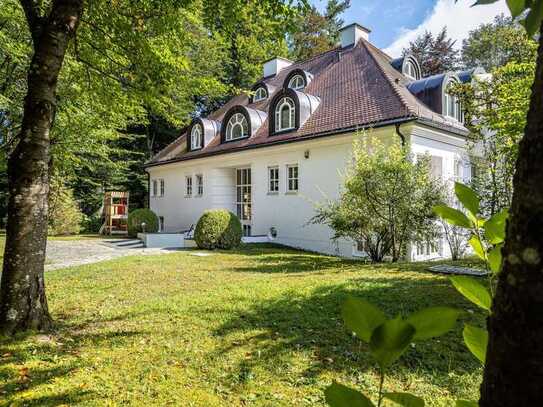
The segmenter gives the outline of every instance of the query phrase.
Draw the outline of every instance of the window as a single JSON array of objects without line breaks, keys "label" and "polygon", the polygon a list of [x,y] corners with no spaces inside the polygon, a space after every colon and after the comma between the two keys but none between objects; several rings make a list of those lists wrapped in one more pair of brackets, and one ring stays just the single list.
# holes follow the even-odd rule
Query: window
[{"label": "window", "polygon": [[[444,101],[443,114],[447,116],[455,119],[460,122],[463,122],[464,119],[463,114],[462,107],[457,97],[448,93],[446,90],[444,96]],[[447,85],[447,88],[457,82],[454,80],[450,80]]]},{"label": "window", "polygon": [[443,158],[438,156],[431,156],[430,159],[430,173],[433,178],[438,179],[438,180],[442,178],[443,172]]},{"label": "window", "polygon": [[257,102],[263,100],[267,98],[267,93],[265,88],[263,87],[259,87],[256,91],[253,97],[253,102]]},{"label": "window", "polygon": [[288,165],[287,168],[287,192],[297,192],[299,188],[299,176],[298,165]]},{"label": "window", "polygon": [[159,232],[163,232],[164,230],[164,218],[163,216],[159,216]]},{"label": "window", "polygon": [[412,79],[418,79],[417,70],[413,62],[409,61],[405,64],[403,74]]},{"label": "window", "polygon": [[203,139],[203,135],[202,126],[199,124],[195,124],[197,125],[194,125],[191,131],[191,150],[194,150],[199,149],[203,147],[202,143]]},{"label": "window", "polygon": [[275,111],[275,132],[289,130],[295,128],[295,105],[293,100],[288,97],[280,99],[276,106]]},{"label": "window", "polygon": [[158,182],[156,179],[152,181],[152,196],[155,197],[158,195]]},{"label": "window", "polygon": [[199,174],[201,175],[196,175],[196,182],[197,192],[197,196],[202,196],[204,187],[203,186],[203,175]]},{"label": "window", "polygon": [[160,197],[163,197],[165,193],[165,183],[164,179],[160,179]]},{"label": "window", "polygon": [[289,82],[288,87],[295,90],[302,90],[305,86],[305,82],[304,78],[300,75],[296,75],[291,78]]},{"label": "window", "polygon": [[186,179],[186,196],[188,197],[192,196],[192,176],[187,176]]},{"label": "window", "polygon": [[268,171],[269,177],[269,183],[268,188],[269,186],[268,192],[271,193],[275,193],[279,192],[279,168],[277,167],[269,167]]},{"label": "window", "polygon": [[249,134],[248,123],[245,117],[242,113],[235,113],[229,120],[227,126],[225,140],[229,141],[243,138],[248,137]]}]

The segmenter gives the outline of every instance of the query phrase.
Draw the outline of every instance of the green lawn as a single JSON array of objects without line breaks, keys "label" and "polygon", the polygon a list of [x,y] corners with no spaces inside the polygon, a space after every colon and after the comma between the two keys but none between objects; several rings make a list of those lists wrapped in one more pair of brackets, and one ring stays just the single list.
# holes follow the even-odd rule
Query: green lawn
[{"label": "green lawn", "polygon": [[[367,352],[367,346],[349,335],[340,318],[339,305],[348,293],[359,295],[387,310],[388,314],[407,313],[429,305],[451,305],[467,310],[463,320],[482,325],[483,315],[454,291],[447,279],[424,272],[425,264],[370,266],[323,256],[265,246],[255,246],[232,253],[213,253],[207,257],[198,257],[192,252],[178,252],[167,255],[131,257],[93,265],[47,272],[46,279],[50,309],[59,327],[52,336],[33,335],[0,342],[0,405],[66,405],[241,406],[298,406],[323,405],[323,389],[334,379],[357,386],[373,396],[378,382],[377,371]],[[455,331],[439,339],[415,344],[394,367],[384,386],[389,390],[408,391],[421,395],[431,407],[450,405],[455,398],[475,398],[481,376],[479,364],[463,346],[460,323]]]}]

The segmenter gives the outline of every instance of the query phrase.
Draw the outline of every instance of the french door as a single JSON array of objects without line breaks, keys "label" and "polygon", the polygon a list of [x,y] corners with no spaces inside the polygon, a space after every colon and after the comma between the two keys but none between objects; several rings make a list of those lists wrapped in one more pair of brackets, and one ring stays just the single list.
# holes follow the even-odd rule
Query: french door
[{"label": "french door", "polygon": [[236,205],[237,215],[241,222],[243,230],[243,236],[251,236],[252,216],[252,197],[251,174],[251,168],[240,168],[236,170]]}]

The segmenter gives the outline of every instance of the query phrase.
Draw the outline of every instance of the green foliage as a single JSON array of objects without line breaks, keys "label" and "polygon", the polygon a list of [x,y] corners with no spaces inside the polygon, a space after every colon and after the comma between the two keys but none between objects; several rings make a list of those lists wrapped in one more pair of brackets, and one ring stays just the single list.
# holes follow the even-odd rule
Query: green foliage
[{"label": "green foliage", "polygon": [[[152,210],[143,208],[134,210],[129,213],[127,221],[128,235],[133,238],[137,237],[137,234],[142,232],[153,233],[158,232],[159,226],[159,221],[158,217]],[[145,227],[143,229],[142,223],[145,223]]]},{"label": "green foliage", "polygon": [[449,223],[453,225],[467,228],[471,228],[472,223],[466,216],[463,212],[454,208],[449,207],[445,205],[437,205],[433,207],[434,212],[440,217]]},{"label": "green foliage", "polygon": [[482,329],[471,325],[466,324],[463,333],[464,341],[466,345],[473,355],[477,357],[483,364],[485,363],[487,346],[488,340],[488,333],[486,329]]},{"label": "green foliage", "polygon": [[[381,406],[382,399],[386,398],[401,406],[412,407],[424,407],[424,400],[408,393],[383,393],[383,385],[386,373],[389,367],[405,353],[410,343],[416,340],[423,340],[443,335],[453,328],[461,312],[455,309],[444,307],[433,307],[424,309],[413,314],[404,319],[399,315],[395,318],[387,320],[384,313],[376,307],[365,300],[349,296],[342,305],[342,316],[345,323],[361,340],[369,343],[370,353],[377,362],[380,368],[380,377],[379,397],[377,406]],[[326,400],[329,405],[335,407],[347,407],[355,405],[366,406],[373,406],[372,402],[365,396],[356,390],[335,382],[325,390]]]},{"label": "green foliage", "polygon": [[222,209],[206,210],[198,222],[195,229],[194,238],[199,248],[208,249],[231,249],[239,246],[241,242],[242,232],[241,224],[237,216],[228,210]]},{"label": "green foliage", "polygon": [[83,216],[76,201],[73,196],[73,192],[63,184],[62,180],[58,177],[52,177],[49,198],[49,221],[48,234],[53,236],[64,235],[71,235],[78,234],[81,230],[81,225],[83,220]]},{"label": "green foliage", "polygon": [[457,400],[455,406],[458,407],[478,407],[479,405],[479,403],[474,401],[462,400]]},{"label": "green foliage", "polygon": [[476,305],[490,312],[491,303],[492,299],[488,289],[481,284],[472,277],[464,276],[454,276],[450,278],[450,279],[456,289],[465,297]]},{"label": "green foliage", "polygon": [[410,54],[416,57],[420,64],[423,77],[454,70],[459,66],[459,52],[455,47],[455,41],[447,37],[447,29],[445,26],[435,37],[431,32],[427,31],[423,34],[419,35],[414,41],[410,42],[409,47],[403,50],[403,55]]},{"label": "green foliage", "polygon": [[343,191],[338,201],[329,201],[317,206],[315,215],[311,222],[327,224],[335,231],[334,239],[345,238],[358,242],[364,242],[373,261],[377,262],[382,260],[384,256],[390,254],[394,262],[399,260],[405,252],[408,243],[425,241],[432,238],[437,232],[432,211],[432,207],[441,200],[441,184],[430,175],[429,158],[425,157],[413,162],[408,146],[401,146],[398,140],[392,138],[388,145],[375,137],[364,135],[353,144],[353,161],[346,171]]},{"label": "green foliage", "polygon": [[[528,11],[525,16],[522,17],[521,22],[530,36],[534,36],[540,28],[543,17],[543,0],[507,0],[507,4],[514,19],[519,18],[527,9]],[[499,0],[477,0],[474,5],[489,4],[497,2]]]}]

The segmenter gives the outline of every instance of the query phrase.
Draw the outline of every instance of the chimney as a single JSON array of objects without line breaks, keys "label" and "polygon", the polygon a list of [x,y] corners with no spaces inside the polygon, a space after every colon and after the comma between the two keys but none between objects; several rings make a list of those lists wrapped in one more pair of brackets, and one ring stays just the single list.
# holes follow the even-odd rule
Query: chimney
[{"label": "chimney", "polygon": [[358,41],[362,38],[365,40],[369,40],[369,35],[371,30],[356,23],[354,23],[344,27],[340,29],[341,41],[341,47],[344,48],[356,45]]},{"label": "chimney", "polygon": [[281,70],[291,65],[293,62],[287,59],[281,57],[277,57],[267,61],[263,63],[263,77],[269,77],[277,75]]}]

